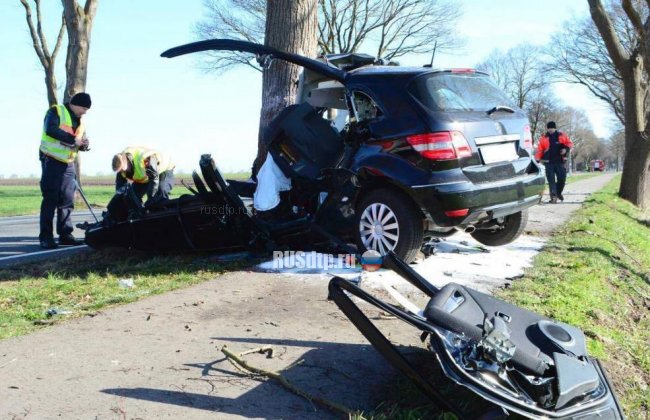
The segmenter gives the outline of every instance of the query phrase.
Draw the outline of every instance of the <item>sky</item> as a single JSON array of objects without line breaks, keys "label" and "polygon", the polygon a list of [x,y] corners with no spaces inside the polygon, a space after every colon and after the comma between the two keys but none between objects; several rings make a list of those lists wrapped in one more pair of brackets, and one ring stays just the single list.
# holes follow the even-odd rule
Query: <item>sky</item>
[{"label": "sky", "polygon": [[[92,150],[82,155],[82,174],[109,174],[112,155],[129,145],[145,145],[170,154],[177,165],[177,172],[188,173],[197,168],[201,153],[211,153],[223,172],[248,171],[256,151],[262,80],[261,73],[242,67],[217,76],[200,70],[200,55],[191,55],[168,59],[160,57],[160,53],[169,48],[197,40],[192,27],[206,15],[202,0],[100,0],[92,34],[86,91],[92,96],[93,106],[84,118]],[[38,149],[47,102],[43,70],[33,49],[25,19],[24,9],[18,0],[1,0],[0,5],[0,89],[3,94],[0,103],[0,124],[5,127],[0,156],[0,176],[40,176]],[[527,0],[459,0],[465,10],[457,28],[466,42],[463,49],[452,54],[437,54],[435,64],[441,67],[472,67],[486,57],[495,48],[506,50],[524,42],[539,45],[546,44],[554,32],[562,30],[563,20],[573,15],[588,16],[587,0],[547,0],[543,2]],[[566,105],[585,110],[597,135],[604,137],[610,134],[609,122],[612,118],[606,108],[581,88],[568,85],[552,87]],[[45,33],[52,49],[60,20],[61,6],[58,0],[43,1]],[[65,47],[57,57],[57,77],[59,81],[59,99],[63,98]],[[401,63],[420,65],[429,61],[430,57],[412,56],[400,59]]]}]

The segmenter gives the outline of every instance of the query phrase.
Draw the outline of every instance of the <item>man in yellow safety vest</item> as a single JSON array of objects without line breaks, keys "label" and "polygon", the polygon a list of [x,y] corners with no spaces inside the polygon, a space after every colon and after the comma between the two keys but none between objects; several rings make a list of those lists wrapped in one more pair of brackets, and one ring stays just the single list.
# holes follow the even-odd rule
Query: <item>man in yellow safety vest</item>
[{"label": "man in yellow safety vest", "polygon": [[112,168],[116,175],[116,190],[120,189],[131,180],[133,191],[141,200],[146,193],[147,196],[147,205],[169,198],[169,193],[173,187],[174,179],[173,171],[175,166],[169,157],[157,151],[144,147],[128,147],[120,153],[114,155],[112,162]]},{"label": "man in yellow safety vest", "polygon": [[74,196],[76,187],[74,161],[78,151],[87,151],[89,147],[89,142],[86,136],[82,118],[91,106],[91,97],[86,93],[82,92],[74,95],[69,102],[62,105],[54,105],[46,112],[39,151],[39,157],[41,162],[42,172],[40,183],[42,198],[40,213],[40,230],[39,239],[41,247],[48,249],[56,248],[57,244],[53,238],[53,222],[55,210],[57,215],[56,231],[59,236],[59,245],[76,245],[80,243],[72,236],[73,228],[71,217],[71,213],[74,208]]}]

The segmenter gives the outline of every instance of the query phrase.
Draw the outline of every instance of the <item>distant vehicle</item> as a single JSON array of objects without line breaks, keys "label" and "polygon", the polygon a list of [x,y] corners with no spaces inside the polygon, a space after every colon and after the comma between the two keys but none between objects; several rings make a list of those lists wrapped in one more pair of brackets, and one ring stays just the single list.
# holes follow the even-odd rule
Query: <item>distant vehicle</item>
[{"label": "distant vehicle", "polygon": [[591,160],[590,163],[589,167],[590,171],[594,172],[597,171],[605,171],[605,165],[603,160]]}]

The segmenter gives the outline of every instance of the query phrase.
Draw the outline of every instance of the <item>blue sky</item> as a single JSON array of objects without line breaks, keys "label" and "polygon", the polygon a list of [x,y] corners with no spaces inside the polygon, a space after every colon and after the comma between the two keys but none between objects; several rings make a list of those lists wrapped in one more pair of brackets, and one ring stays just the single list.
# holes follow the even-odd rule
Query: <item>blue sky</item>
[{"label": "blue sky", "polygon": [[[82,173],[93,175],[101,172],[109,174],[112,155],[128,145],[147,145],[171,154],[180,170],[188,172],[197,167],[201,153],[212,153],[222,171],[248,170],[256,151],[257,129],[261,99],[261,73],[241,67],[219,76],[204,73],[198,69],[199,55],[167,59],[158,56],[165,49],[196,40],[191,27],[205,14],[201,0],[100,0],[92,34],[87,91],[92,96],[93,106],[85,118],[92,149],[83,155]],[[0,1],[0,48],[3,58],[0,68],[0,86],[3,94],[0,103],[0,121],[6,134],[2,142],[3,151],[0,155],[0,175],[41,175],[37,156],[43,117],[47,107],[42,68],[33,49],[25,20],[23,7],[18,0]],[[572,15],[587,16],[587,0],[547,0],[543,2],[525,0],[463,0],[464,15],[457,29],[467,38],[464,50],[451,55],[437,55],[437,66],[471,67],[488,55],[493,48],[508,49],[522,42],[545,45],[553,32],[562,30],[562,21]],[[608,113],[602,105],[582,90],[568,86],[555,86],[555,90],[567,104],[587,111],[598,135],[608,135]],[[60,0],[45,0],[43,10],[46,34],[51,48],[60,22]],[[64,85],[65,48],[57,58],[60,99]],[[424,64],[430,57],[408,57],[401,60],[403,64]]]}]

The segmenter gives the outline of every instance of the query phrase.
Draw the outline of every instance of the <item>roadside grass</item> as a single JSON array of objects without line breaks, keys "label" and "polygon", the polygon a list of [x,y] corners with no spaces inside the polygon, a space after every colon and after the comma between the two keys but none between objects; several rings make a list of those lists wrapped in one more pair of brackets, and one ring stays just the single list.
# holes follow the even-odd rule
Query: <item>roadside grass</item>
[{"label": "roadside grass", "polygon": [[602,175],[607,172],[579,172],[571,175],[572,176],[567,176],[567,184],[595,177]]},{"label": "roadside grass", "polygon": [[[100,310],[120,304],[132,302],[145,297],[162,293],[213,279],[226,270],[239,267],[237,262],[220,264],[206,255],[188,254],[177,256],[153,256],[128,250],[105,250],[78,254],[64,259],[26,264],[0,269],[0,339],[27,334],[61,320],[85,316],[93,316]],[[121,287],[119,279],[133,279],[134,287]],[[48,316],[48,309],[71,312],[69,314]]]},{"label": "roadside grass", "polygon": [[552,318],[580,327],[588,337],[589,353],[603,362],[628,418],[649,418],[650,411],[650,214],[642,211],[616,196],[621,176],[617,176],[601,191],[593,194],[567,224],[551,240],[540,254],[535,258],[533,267],[527,271],[523,279],[513,283],[511,288],[500,291],[499,296],[513,303],[541,313]]},{"label": "roadside grass", "polygon": [[[628,419],[650,419],[650,213],[641,211],[616,195],[621,180],[618,175],[602,190],[592,195],[534,259],[532,267],[527,270],[522,278],[513,282],[509,288],[499,290],[496,295],[507,301],[581,328],[587,336],[589,354],[602,361]],[[392,397],[371,413],[366,413],[357,418],[374,419],[398,418],[403,419],[428,418],[446,418],[429,402],[418,402],[418,397],[423,398],[419,390],[413,387],[410,396],[396,400],[393,395],[401,395],[404,385],[400,383],[386,393]]]}]

